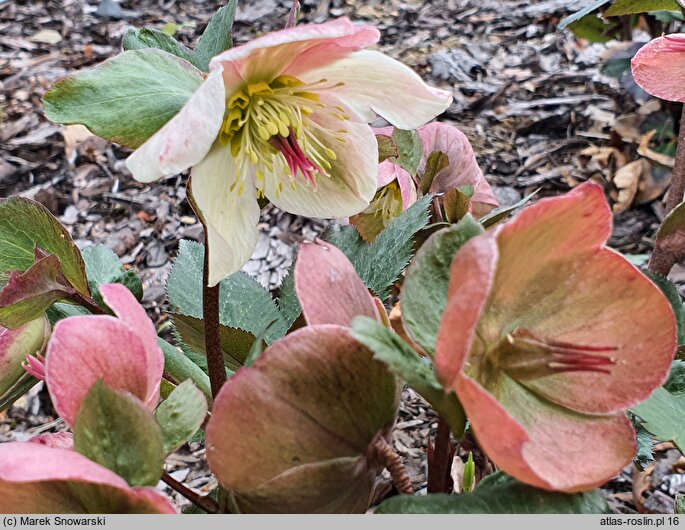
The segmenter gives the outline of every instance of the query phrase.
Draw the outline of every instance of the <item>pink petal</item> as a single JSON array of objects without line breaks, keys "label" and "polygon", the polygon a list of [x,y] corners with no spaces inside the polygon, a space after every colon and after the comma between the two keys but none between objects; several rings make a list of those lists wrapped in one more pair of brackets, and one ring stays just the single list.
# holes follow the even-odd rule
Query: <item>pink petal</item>
[{"label": "pink petal", "polygon": [[685,33],[661,36],[652,40],[641,48],[633,58],[631,62],[633,76],[637,84],[653,96],[672,101],[685,102]]},{"label": "pink petal", "polygon": [[385,160],[379,164],[378,174],[377,187],[380,188],[387,185],[392,182],[398,179],[398,176],[400,172],[408,173],[402,168],[389,160]]},{"label": "pink petal", "polygon": [[306,320],[309,325],[322,324],[335,324],[350,327],[353,319],[358,316],[366,316],[376,319],[380,318],[373,298],[357,273],[354,267],[345,254],[329,243],[303,244],[300,248],[295,268],[295,278],[297,293]]},{"label": "pink petal", "polygon": [[36,436],[29,439],[27,443],[34,443],[47,446],[52,448],[73,449],[73,434],[69,432],[59,432],[57,433],[50,433]]},{"label": "pink petal", "polygon": [[0,512],[5,513],[177,513],[170,501],[151,488],[130,488],[122,478],[74,451],[35,443],[8,442],[0,445]]},{"label": "pink petal", "polygon": [[69,425],[73,425],[82,403],[92,386],[100,379],[113,388],[127,391],[136,396],[149,406],[153,397],[158,394],[159,380],[155,384],[149,379],[148,352],[145,344],[137,332],[121,320],[107,316],[76,316],[57,322],[48,347],[46,366],[46,380],[55,408],[59,414]]},{"label": "pink petal", "polygon": [[171,119],[132,154],[126,159],[126,164],[136,180],[143,182],[150,182],[166,176],[177,174],[197,164],[206,156],[218,134],[223,121],[226,95],[221,70],[218,66],[208,77],[186,103],[179,113]]},{"label": "pink petal", "polygon": [[403,169],[401,167],[397,175],[397,181],[399,185],[402,198],[403,210],[407,210],[418,198],[417,188],[411,175]]},{"label": "pink petal", "polygon": [[475,187],[474,194],[471,199],[471,210],[474,216],[478,218],[487,214],[494,209],[499,207],[499,203],[495,196],[493,191],[490,185],[484,177]]}]

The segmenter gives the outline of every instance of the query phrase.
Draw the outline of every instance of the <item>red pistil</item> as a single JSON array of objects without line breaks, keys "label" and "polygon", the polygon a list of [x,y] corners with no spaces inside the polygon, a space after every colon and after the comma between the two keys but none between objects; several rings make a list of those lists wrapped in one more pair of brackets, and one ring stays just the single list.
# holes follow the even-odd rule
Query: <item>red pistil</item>
[{"label": "red pistil", "polygon": [[286,137],[278,135],[271,138],[272,144],[282,153],[288,164],[291,174],[293,180],[296,177],[298,170],[301,171],[306,181],[310,183],[315,190],[316,188],[316,176],[317,172],[322,172],[321,168],[310,160],[304,152],[298,142],[294,131],[291,127],[290,134]]}]

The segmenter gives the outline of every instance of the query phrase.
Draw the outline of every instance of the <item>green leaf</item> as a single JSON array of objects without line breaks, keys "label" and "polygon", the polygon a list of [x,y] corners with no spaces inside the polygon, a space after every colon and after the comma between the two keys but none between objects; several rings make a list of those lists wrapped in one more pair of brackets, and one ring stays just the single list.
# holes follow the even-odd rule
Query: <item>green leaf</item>
[{"label": "green leaf", "polygon": [[617,16],[644,13],[656,11],[680,11],[680,6],[676,0],[614,0],[613,4],[604,12],[604,16]]},{"label": "green leaf", "polygon": [[681,451],[685,450],[685,395],[668,393],[670,392],[661,386],[653,393],[649,399],[630,411],[641,419],[643,427],[661,441],[672,441]]},{"label": "green leaf", "polygon": [[519,210],[534,198],[540,190],[538,189],[523,198],[518,202],[513,205],[501,207],[494,210],[479,219],[484,228],[488,228],[498,223]]},{"label": "green leaf", "polygon": [[94,68],[79,72],[72,76],[57,82],[44,98],[45,114],[50,120],[65,124],[83,124],[94,134],[128,147],[137,148],[178,113],[203,81],[202,73],[186,61],[162,50],[150,48],[126,51],[115,57],[105,61]]},{"label": "green leaf", "polygon": [[0,276],[11,271],[25,271],[34,265],[36,246],[47,253],[56,255],[60,259],[62,273],[72,286],[84,295],[90,295],[85,272],[85,266],[80,252],[68,232],[44,206],[34,201],[20,197],[11,197],[0,201]]},{"label": "green leaf", "polygon": [[453,392],[446,394],[444,389],[437,379],[432,367],[420,356],[398,335],[380,323],[368,317],[357,317],[353,323],[353,336],[374,353],[374,358],[386,364],[390,369],[401,377],[430,403],[433,407],[449,424],[457,438],[462,438],[466,420],[463,408]]},{"label": "green leaf", "polygon": [[395,158],[399,156],[399,152],[397,147],[395,143],[391,137],[386,135],[376,135],[376,137],[378,144],[379,160],[379,164],[386,160],[391,158]]},{"label": "green leaf", "polygon": [[177,348],[160,338],[158,338],[158,344],[162,350],[165,358],[164,368],[166,373],[179,383],[189,379],[207,396],[211,398],[212,395],[210,382],[206,373],[190,359]]},{"label": "green leaf", "polygon": [[663,252],[673,255],[676,261],[682,260],[685,256],[682,249],[682,240],[685,236],[685,202],[682,202],[666,215],[659,228],[656,235],[656,246],[660,248]]},{"label": "green leaf", "polygon": [[420,188],[421,194],[426,195],[429,191],[431,186],[436,176],[449,165],[449,156],[445,153],[441,151],[433,151],[429,156],[426,163],[426,167],[422,176],[421,177]]},{"label": "green leaf", "polygon": [[[220,330],[222,348],[225,366],[233,371],[243,366],[257,338],[252,333],[239,329],[221,325]],[[180,314],[172,314],[174,327],[179,339],[179,344],[186,349],[206,356],[204,329],[204,324],[202,319]]]},{"label": "green leaf", "polygon": [[162,431],[164,442],[164,452],[168,454],[174,451],[194,435],[203,423],[207,410],[207,401],[204,395],[190,380],[186,380],[174,389],[169,396],[156,410],[154,415]]},{"label": "green leaf", "polygon": [[133,270],[128,271],[124,268],[117,255],[112,250],[101,244],[85,248],[82,253],[85,264],[88,281],[94,299],[101,305],[105,304],[100,294],[99,290],[102,285],[113,283],[119,283],[124,285],[135,295],[138,300],[142,300],[142,283]]},{"label": "green leaf", "polygon": [[[244,330],[257,336],[274,321],[265,338],[268,344],[285,335],[290,325],[268,292],[260,284],[243,273],[239,271],[220,282],[220,321],[223,325]],[[182,239],[178,256],[167,283],[167,292],[172,311],[197,318],[202,318],[202,294],[204,249],[203,245]]]},{"label": "green leaf", "polygon": [[276,301],[289,328],[291,327],[300,315],[302,311],[296,291],[295,286],[294,267],[295,263],[293,262],[281,286],[279,295]]},{"label": "green leaf", "polygon": [[352,226],[341,227],[336,225],[327,231],[323,238],[344,252],[353,264],[359,275],[366,285],[370,289],[383,299],[387,297],[389,290],[406,266],[413,254],[414,245],[412,238],[420,230],[427,225],[428,221],[427,209],[432,199],[432,195],[426,195],[416,202],[377,236],[373,243],[366,243],[360,236],[358,231]]},{"label": "green leaf", "polygon": [[450,278],[450,270],[453,259],[459,249],[470,239],[485,231],[468,213],[459,223],[448,228],[443,229],[431,235],[417,253],[413,262],[407,272],[401,297],[402,317],[407,330],[413,339],[430,354],[434,353],[443,313],[447,303],[447,294]]},{"label": "green leaf", "polygon": [[80,453],[124,478],[132,486],[153,486],[157,484],[163,472],[164,454],[162,433],[152,414],[144,408],[142,402],[125,392],[110,388],[100,379],[88,393],[77,416],[74,428],[74,449]]},{"label": "green leaf", "polygon": [[646,272],[649,277],[662,291],[670,303],[676,318],[678,334],[678,344],[681,345],[685,344],[685,310],[682,299],[676,286],[669,280],[663,276],[646,271]]},{"label": "green leaf", "polygon": [[7,410],[13,405],[15,401],[24,395],[40,381],[27,373],[0,397],[0,412]]},{"label": "green leaf", "polygon": [[630,69],[631,65],[631,58],[627,57],[621,57],[607,60],[601,67],[600,70],[602,74],[616,79],[620,79],[624,73]]},{"label": "green leaf", "polygon": [[452,188],[445,193],[443,200],[445,215],[446,219],[451,223],[455,223],[465,217],[469,210],[471,200],[474,190],[473,186],[467,186],[464,190],[456,188]]},{"label": "green leaf", "polygon": [[414,130],[409,130],[395,129],[392,137],[397,147],[399,154],[396,162],[405,169],[412,176],[417,174],[420,163],[423,156],[423,143],[418,133]]},{"label": "green leaf", "polygon": [[637,442],[637,450],[634,461],[642,470],[651,462],[654,461],[653,451],[654,449],[654,443],[651,434],[639,423],[635,426]]},{"label": "green leaf", "polygon": [[569,28],[577,37],[585,39],[591,42],[601,43],[609,41],[617,37],[617,33],[620,29],[620,23],[616,20],[612,18],[610,22],[606,22],[593,13],[583,18],[570,24]]},{"label": "green leaf", "polygon": [[123,39],[122,43],[122,47],[124,51],[154,48],[152,49],[159,49],[188,61],[195,66],[201,69],[195,62],[192,50],[180,43],[170,35],[162,31],[152,28],[145,27],[137,30],[132,28],[128,30]]},{"label": "green leaf", "polygon": [[675,508],[674,513],[677,514],[684,514],[685,512],[685,495],[681,494],[676,494],[675,499]]},{"label": "green leaf", "polygon": [[595,0],[595,1],[582,9],[571,15],[562,20],[558,27],[561,31],[574,22],[577,21],[608,3],[611,0]]},{"label": "green leaf", "polygon": [[523,484],[497,471],[495,474],[483,479],[473,492],[458,495],[432,494],[421,496],[400,496],[389,499],[381,504],[374,513],[383,514],[403,514],[407,513],[418,514],[601,514],[610,513],[609,508],[600,491],[596,490],[584,493],[569,494],[545,491]]},{"label": "green leaf", "polygon": [[197,44],[194,51],[194,59],[199,68],[204,71],[208,71],[210,59],[224,51],[232,47],[232,31],[236,10],[237,0],[229,0],[228,4],[219,9],[212,17],[203,34]]}]

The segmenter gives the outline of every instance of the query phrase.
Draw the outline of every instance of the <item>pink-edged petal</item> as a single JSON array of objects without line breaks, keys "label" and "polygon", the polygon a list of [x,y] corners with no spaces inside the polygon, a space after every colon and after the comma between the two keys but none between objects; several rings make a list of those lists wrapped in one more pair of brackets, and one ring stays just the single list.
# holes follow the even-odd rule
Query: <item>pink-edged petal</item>
[{"label": "pink-edged petal", "polygon": [[46,317],[41,317],[14,329],[10,329],[0,326],[0,396],[8,390],[17,382],[24,373],[22,363],[27,362],[37,361],[33,355],[41,351],[50,333],[50,326]]},{"label": "pink-edged petal", "polygon": [[100,379],[113,388],[127,391],[147,403],[159,383],[151,387],[148,375],[148,353],[144,343],[136,332],[126,323],[113,317],[105,316],[76,316],[57,322],[48,347],[46,366],[46,378],[50,394],[56,411],[69,425],[73,425],[82,403],[92,386]]},{"label": "pink-edged petal", "polygon": [[24,365],[24,368],[28,374],[40,380],[45,380],[46,376],[45,371],[45,362],[44,358],[39,358],[30,355],[26,357],[26,361]]},{"label": "pink-edged petal", "polygon": [[306,320],[309,325],[322,324],[334,324],[350,327],[353,319],[358,316],[367,316],[375,319],[379,318],[374,300],[349,260],[338,248],[327,242],[301,245],[295,268],[295,279],[297,294]]},{"label": "pink-edged petal", "polygon": [[74,451],[33,443],[8,442],[0,445],[0,512],[5,513],[177,513],[170,501],[165,497],[151,488],[130,488],[122,478]]},{"label": "pink-edged petal", "polygon": [[126,159],[126,164],[136,180],[143,182],[150,182],[166,176],[177,174],[199,163],[209,151],[220,130],[224,117],[226,93],[224,87],[221,68],[216,68],[208,77],[187,102],[178,114],[170,120],[131,155]]},{"label": "pink-edged petal", "polygon": [[479,342],[475,341],[476,328],[493,286],[498,259],[497,243],[490,234],[485,234],[467,242],[454,259],[451,268],[447,305],[443,317],[436,345],[435,367],[438,376],[445,386],[452,386],[463,367],[471,350],[480,347]]},{"label": "pink-edged petal", "polygon": [[[319,140],[334,151],[337,158],[332,164],[329,177],[319,174],[316,178],[316,190],[304,183],[303,177],[298,173],[295,190],[286,182],[283,190],[279,192],[276,186],[285,178],[282,174],[275,177],[267,176],[265,184],[265,195],[280,209],[299,215],[320,218],[335,218],[352,216],[362,211],[369,205],[375,194],[378,175],[378,155],[376,138],[371,128],[366,124],[351,121],[341,122],[331,116],[315,115],[314,118],[323,129],[317,131]],[[348,131],[343,135],[344,141],[340,141],[336,132],[342,128]]]},{"label": "pink-edged petal", "polygon": [[[160,385],[164,366],[164,355],[157,343],[157,335],[155,327],[145,310],[126,286],[119,284],[107,284],[100,287],[100,292],[105,302],[114,312],[118,318],[125,322],[137,333],[144,344],[148,355],[148,384],[152,387]],[[147,405],[153,408],[157,405],[159,394],[158,390],[150,393]]]},{"label": "pink-edged petal", "polygon": [[616,475],[631,461],[636,449],[634,431],[630,422],[624,415],[596,416],[580,415],[556,406],[530,392],[505,376],[500,386],[501,390],[497,399],[469,377],[461,376],[457,384],[457,391],[481,446],[496,465],[519,480],[544,489],[569,492],[588,490],[600,486]]},{"label": "pink-edged petal", "polygon": [[416,186],[413,179],[410,174],[401,168],[397,176],[397,181],[399,185],[402,198],[403,210],[407,210],[418,198],[418,194]]},{"label": "pink-edged petal", "polygon": [[[396,127],[403,129],[415,129],[429,121],[446,110],[452,101],[452,95],[448,92],[430,87],[424,83],[418,75],[405,65],[376,51],[361,50],[353,53],[344,58],[324,67],[312,70],[300,76],[304,82],[315,82],[323,78],[333,82],[341,82],[345,84],[336,90],[336,95],[357,114],[370,123],[376,120],[376,115],[380,115]],[[388,91],[392,91],[391,98]]]},{"label": "pink-edged petal", "polygon": [[210,70],[221,64],[230,65],[247,82],[269,82],[288,69],[288,75],[297,76],[302,72],[340,58],[350,52],[376,43],[380,37],[379,31],[371,26],[355,25],[345,17],[321,24],[304,25],[273,32],[252,40],[246,44],[229,49],[212,59],[210,63]]},{"label": "pink-edged petal", "polygon": [[499,203],[494,194],[493,190],[487,181],[484,176],[475,187],[474,194],[471,199],[471,210],[474,216],[478,218],[490,213],[494,209],[499,207]]},{"label": "pink-edged petal", "polygon": [[73,449],[73,434],[69,432],[58,432],[56,433],[52,433],[44,434],[33,437],[28,440],[29,443],[34,443],[54,448]]},{"label": "pink-edged petal", "polygon": [[[229,146],[223,146],[218,140],[205,159],[192,170],[191,188],[193,200],[207,228],[209,260],[209,285],[214,286],[226,277],[239,270],[248,261],[254,250],[258,239],[257,225],[260,211],[256,196],[256,189],[250,176],[245,174],[242,168],[237,167]],[[234,187],[235,179],[241,179]]]},{"label": "pink-edged petal", "polygon": [[387,185],[396,180],[398,180],[398,176],[400,172],[408,173],[398,165],[388,160],[386,160],[379,164],[378,174],[377,187],[380,188]]},{"label": "pink-edged petal", "polygon": [[685,102],[685,33],[667,35],[653,39],[645,45],[636,53],[631,62],[633,77],[638,85],[650,94],[659,98],[671,101]]}]

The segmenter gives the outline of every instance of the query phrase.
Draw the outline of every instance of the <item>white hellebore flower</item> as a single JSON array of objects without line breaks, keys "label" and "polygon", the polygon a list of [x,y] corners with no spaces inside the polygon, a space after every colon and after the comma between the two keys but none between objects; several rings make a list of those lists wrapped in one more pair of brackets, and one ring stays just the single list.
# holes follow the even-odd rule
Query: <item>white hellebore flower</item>
[{"label": "white hellebore flower", "polygon": [[274,32],[224,52],[210,60],[210,75],[180,111],[128,158],[127,164],[137,181],[148,182],[192,168],[191,191],[207,229],[211,286],[239,269],[250,257],[258,240],[259,196],[265,196],[280,209],[299,215],[323,218],[349,217],[365,209],[375,195],[378,172],[377,141],[369,124],[380,115],[397,128],[415,129],[444,111],[451,102],[451,93],[429,87],[408,67],[378,52],[363,49],[379,41],[379,30],[343,18],[317,25],[305,25]]}]

